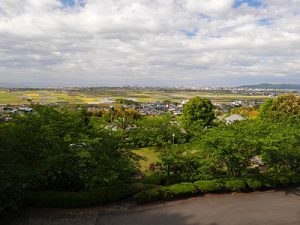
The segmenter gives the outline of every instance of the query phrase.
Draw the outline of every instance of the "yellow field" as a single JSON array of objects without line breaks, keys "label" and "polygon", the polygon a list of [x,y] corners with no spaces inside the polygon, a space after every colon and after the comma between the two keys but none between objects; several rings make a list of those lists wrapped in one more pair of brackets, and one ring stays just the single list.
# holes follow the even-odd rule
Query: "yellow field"
[{"label": "yellow field", "polygon": [[5,105],[9,104],[14,105],[26,104],[30,100],[36,103],[53,104],[53,103],[76,104],[102,104],[103,99],[108,98],[114,100],[122,98],[135,98],[139,102],[151,102],[169,100],[179,102],[189,99],[196,96],[206,97],[217,103],[225,103],[237,100],[263,100],[267,98],[266,96],[247,96],[205,91],[174,91],[150,90],[152,91],[137,90],[115,89],[110,89],[91,91],[61,91],[55,90],[51,91],[45,90],[16,91],[0,90],[0,105]]}]

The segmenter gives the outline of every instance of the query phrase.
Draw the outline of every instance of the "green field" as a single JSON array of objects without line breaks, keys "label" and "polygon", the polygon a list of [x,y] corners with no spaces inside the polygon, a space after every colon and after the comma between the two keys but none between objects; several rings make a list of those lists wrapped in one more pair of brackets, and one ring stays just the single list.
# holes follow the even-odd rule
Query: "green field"
[{"label": "green field", "polygon": [[170,90],[166,91],[158,90],[143,90],[121,89],[116,89],[110,88],[112,89],[87,90],[86,89],[73,91],[67,90],[62,91],[58,90],[32,90],[28,91],[10,90],[0,90],[0,105],[5,105],[9,104],[14,105],[26,104],[30,100],[36,103],[52,104],[56,103],[61,104],[103,104],[104,99],[107,98],[114,100],[122,98],[133,98],[140,102],[150,102],[170,100],[176,102],[180,102],[196,96],[205,97],[210,99],[216,103],[226,103],[238,100],[263,100],[267,98],[266,96],[249,96],[232,94],[224,92],[200,91]]}]

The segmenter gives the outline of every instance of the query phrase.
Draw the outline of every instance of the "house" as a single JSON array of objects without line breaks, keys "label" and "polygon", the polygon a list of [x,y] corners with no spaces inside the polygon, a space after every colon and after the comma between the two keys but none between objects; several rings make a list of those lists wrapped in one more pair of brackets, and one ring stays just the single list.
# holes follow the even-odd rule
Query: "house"
[{"label": "house", "polygon": [[234,122],[237,121],[241,121],[246,119],[247,118],[240,116],[242,115],[236,114],[234,114],[230,116],[225,118],[224,121],[225,119],[226,123],[230,123],[229,124]]}]

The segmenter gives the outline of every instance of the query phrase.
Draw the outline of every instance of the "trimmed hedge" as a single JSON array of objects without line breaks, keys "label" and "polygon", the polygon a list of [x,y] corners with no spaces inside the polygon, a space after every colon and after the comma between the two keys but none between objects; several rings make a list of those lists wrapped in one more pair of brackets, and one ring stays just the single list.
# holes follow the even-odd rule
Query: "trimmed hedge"
[{"label": "trimmed hedge", "polygon": [[155,201],[162,200],[166,198],[168,193],[164,192],[165,191],[161,188],[154,188],[152,189],[146,190],[136,194],[136,195],[133,196],[133,198],[136,202],[140,204]]},{"label": "trimmed hedge", "polygon": [[148,175],[140,181],[144,184],[153,185],[158,185],[162,184],[166,182],[166,176],[162,174],[157,173],[153,173],[153,174]]},{"label": "trimmed hedge", "polygon": [[278,179],[275,178],[271,176],[270,176],[263,178],[263,186],[267,188],[274,188],[278,187],[279,184]]},{"label": "trimmed hedge", "polygon": [[194,185],[200,192],[204,193],[215,192],[221,191],[223,187],[222,183],[218,180],[202,180],[194,182]]},{"label": "trimmed hedge", "polygon": [[162,200],[169,200],[182,197],[193,196],[199,193],[210,193],[230,191],[239,192],[249,190],[259,190],[263,188],[275,188],[278,186],[284,186],[288,184],[300,184],[300,175],[294,174],[285,175],[283,174],[278,174],[275,176],[267,173],[262,180],[251,178],[241,179],[243,178],[229,179],[201,180],[193,183],[180,183],[168,186],[156,187],[154,185],[142,183],[137,183],[130,185],[122,183],[116,184],[110,187],[102,188],[92,192],[40,192],[28,193],[24,196],[23,201],[25,204],[33,206],[54,207],[63,207],[67,208],[91,206],[114,202],[118,201],[131,196],[138,203],[144,203]]},{"label": "trimmed hedge", "polygon": [[179,183],[181,184],[176,184],[169,186],[162,187],[150,189],[139,193],[133,196],[133,199],[138,203],[144,203],[161,200],[170,200],[175,198],[191,196],[196,194],[199,192],[198,191],[195,186],[191,183]]},{"label": "trimmed hedge", "polygon": [[299,185],[300,183],[300,175],[298,175],[294,174],[290,176],[290,180],[291,184],[295,185]]},{"label": "trimmed hedge", "polygon": [[71,208],[91,206],[99,205],[118,201],[127,197],[129,197],[138,192],[143,188],[139,185],[124,185],[120,186],[113,186],[99,189],[95,191],[89,192],[55,192],[51,191],[39,192],[28,192],[24,194],[23,198],[23,202],[25,205],[47,207],[54,207]]},{"label": "trimmed hedge", "polygon": [[194,195],[199,192],[198,191],[197,188],[191,183],[178,183],[180,184],[176,184],[169,186],[166,187],[167,191],[170,191],[168,192],[172,193],[173,197],[182,197]]},{"label": "trimmed hedge", "polygon": [[246,182],[244,180],[240,179],[229,179],[231,180],[226,180],[225,183],[225,187],[227,190],[236,192],[245,191],[247,188]]},{"label": "trimmed hedge", "polygon": [[31,193],[26,193],[23,199],[24,203],[27,205],[33,206],[50,207],[57,207],[70,208],[88,206],[92,206],[98,204],[102,204],[106,202],[106,199],[104,194],[100,192],[33,192]]},{"label": "trimmed hedge", "polygon": [[263,183],[259,180],[250,178],[248,178],[247,177],[246,182],[250,190],[258,190],[262,188],[263,187]]}]

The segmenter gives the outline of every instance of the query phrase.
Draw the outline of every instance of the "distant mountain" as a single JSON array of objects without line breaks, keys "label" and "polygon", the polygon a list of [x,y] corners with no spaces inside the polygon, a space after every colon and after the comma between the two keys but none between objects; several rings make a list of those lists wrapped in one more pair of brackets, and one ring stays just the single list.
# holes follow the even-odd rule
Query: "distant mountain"
[{"label": "distant mountain", "polygon": [[248,85],[240,86],[240,88],[263,89],[285,89],[300,90],[300,84],[277,84],[261,83],[263,84],[252,85]]}]

